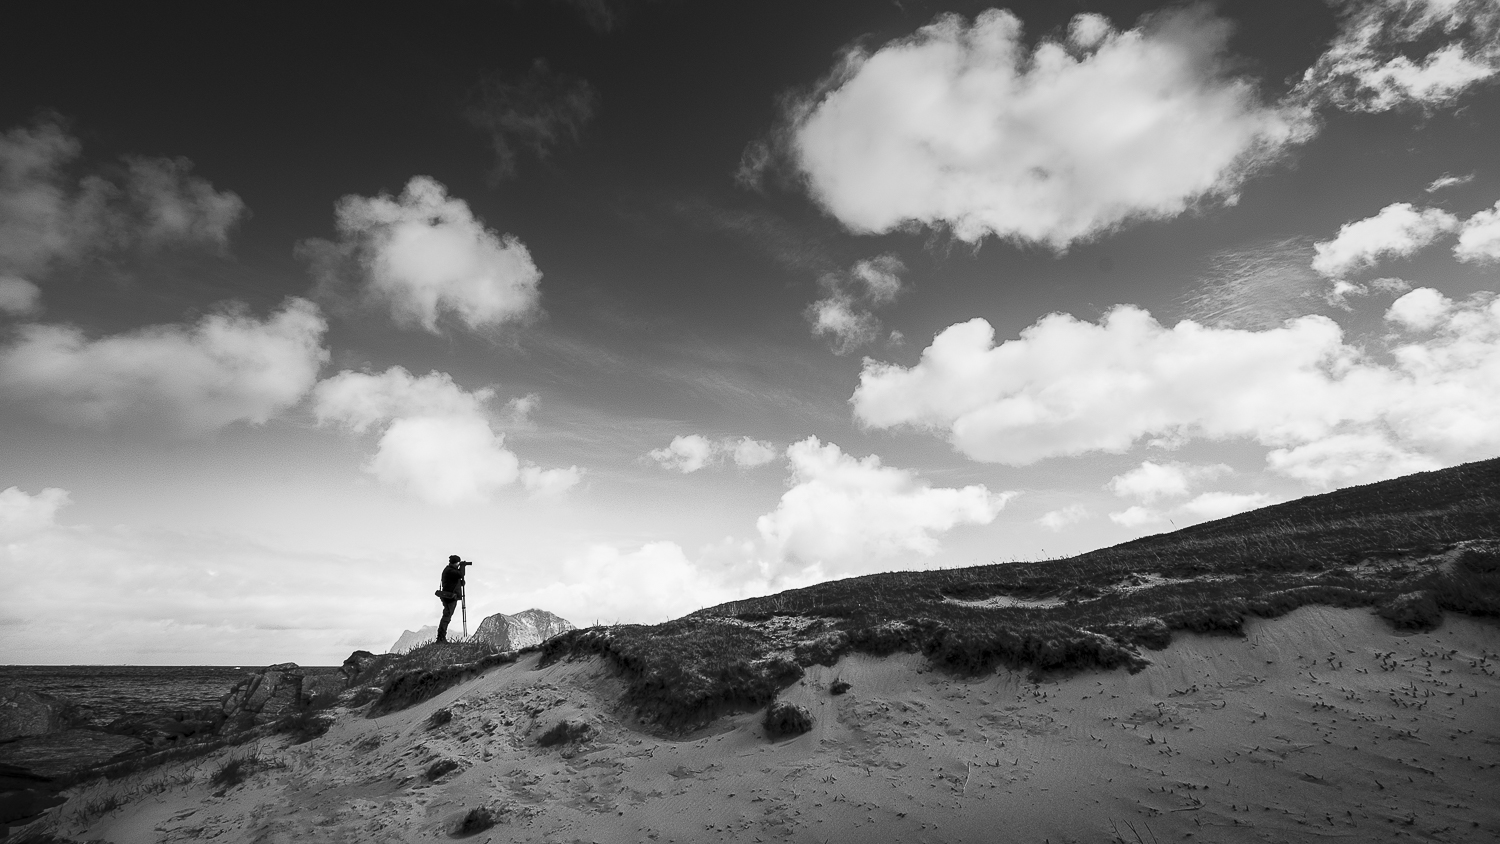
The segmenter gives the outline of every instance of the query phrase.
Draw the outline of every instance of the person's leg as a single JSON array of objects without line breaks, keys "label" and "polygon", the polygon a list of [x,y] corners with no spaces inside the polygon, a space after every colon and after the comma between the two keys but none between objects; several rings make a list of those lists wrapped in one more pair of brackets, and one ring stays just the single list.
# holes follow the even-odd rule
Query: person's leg
[{"label": "person's leg", "polygon": [[441,642],[446,642],[446,632],[457,604],[457,600],[443,600],[443,612],[438,629],[436,641]]}]

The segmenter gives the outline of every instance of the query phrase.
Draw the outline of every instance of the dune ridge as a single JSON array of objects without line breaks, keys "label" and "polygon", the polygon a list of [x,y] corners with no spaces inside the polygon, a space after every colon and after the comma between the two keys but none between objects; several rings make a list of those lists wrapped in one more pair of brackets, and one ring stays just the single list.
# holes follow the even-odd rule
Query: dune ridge
[{"label": "dune ridge", "polygon": [[[445,841],[478,809],[496,824],[473,835],[473,841],[1131,841],[1398,840],[1473,841],[1500,833],[1500,737],[1500,628],[1488,621],[1455,617],[1431,632],[1399,633],[1369,611],[1307,607],[1279,619],[1250,621],[1243,636],[1181,635],[1140,672],[1084,672],[1041,680],[1010,669],[975,678],[933,670],[920,657],[848,655],[832,666],[816,666],[782,695],[814,713],[812,732],[770,741],[753,713],[731,716],[684,737],[653,732],[620,705],[620,678],[597,657],[542,665],[534,654],[401,712],[379,718],[342,717],[322,740],[292,747],[272,736],[189,763],[85,787],[59,813],[51,833],[63,840],[126,842],[225,841]],[[211,780],[232,759],[248,760],[245,781],[226,789]],[[584,725],[577,739],[544,746],[541,736],[566,722]],[[828,693],[835,679],[851,684],[841,696]]]}]

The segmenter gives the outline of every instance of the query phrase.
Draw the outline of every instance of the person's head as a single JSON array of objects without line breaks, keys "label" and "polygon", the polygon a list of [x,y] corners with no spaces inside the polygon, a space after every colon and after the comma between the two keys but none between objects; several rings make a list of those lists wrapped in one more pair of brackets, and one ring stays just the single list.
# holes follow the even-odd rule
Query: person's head
[{"label": "person's head", "polygon": [[456,566],[460,563],[461,559],[460,555],[450,555],[448,559],[448,566]]}]

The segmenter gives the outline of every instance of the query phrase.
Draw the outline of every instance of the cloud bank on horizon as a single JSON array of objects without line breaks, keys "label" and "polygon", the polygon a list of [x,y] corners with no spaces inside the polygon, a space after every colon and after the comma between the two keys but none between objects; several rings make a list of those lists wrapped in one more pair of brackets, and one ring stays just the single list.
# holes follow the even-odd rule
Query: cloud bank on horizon
[{"label": "cloud bank on horizon", "polygon": [[[377,115],[403,142],[356,130],[303,174],[247,178],[241,141],[119,142],[94,127],[104,106],[57,118],[41,101],[0,135],[0,444],[17,457],[0,493],[1,620],[11,661],[60,659],[35,622],[76,612],[91,623],[65,645],[107,661],[334,660],[424,620],[436,567],[451,549],[504,562],[477,574],[507,612],[538,605],[578,623],[665,620],[710,604],[891,568],[988,562],[1059,546],[1082,550],[1315,492],[1500,455],[1500,183],[1484,128],[1500,124],[1500,4],[1490,0],[1346,0],[1323,10],[1331,37],[1290,66],[1282,48],[1206,6],[1167,7],[1130,22],[1093,9],[1065,19],[1040,4],[936,16],[918,28],[854,16],[868,36],[795,45],[809,67],[838,55],[822,78],[720,77],[594,2],[553,36],[593,45],[577,53],[437,72],[422,81],[452,127],[418,109]],[[1407,150],[1378,180],[1336,160],[1362,155],[1353,135]],[[709,91],[744,115],[776,97],[765,125],[713,125]],[[68,585],[30,574],[68,560]],[[689,31],[714,19],[699,9],[677,21]],[[642,66],[636,43],[672,72]],[[647,3],[631,19],[667,13]]]}]

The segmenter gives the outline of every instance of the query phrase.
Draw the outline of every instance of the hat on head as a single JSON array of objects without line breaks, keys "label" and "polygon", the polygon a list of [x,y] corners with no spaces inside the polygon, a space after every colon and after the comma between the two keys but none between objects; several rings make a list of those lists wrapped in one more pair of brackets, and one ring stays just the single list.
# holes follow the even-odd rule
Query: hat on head
[{"label": "hat on head", "polygon": [[460,562],[461,560],[460,556],[455,554],[456,555],[450,555],[448,559],[450,563]]}]

